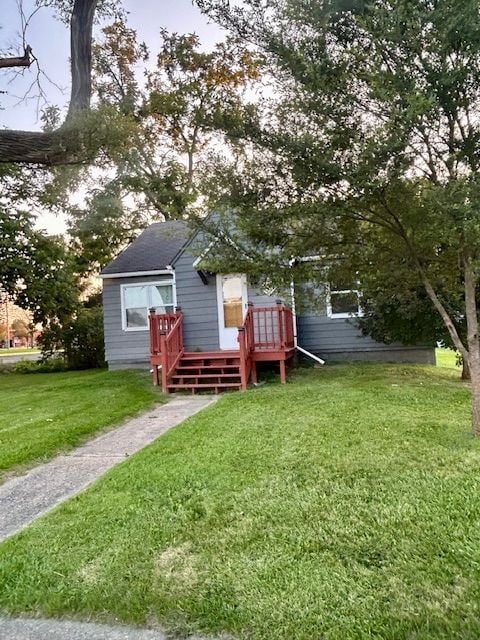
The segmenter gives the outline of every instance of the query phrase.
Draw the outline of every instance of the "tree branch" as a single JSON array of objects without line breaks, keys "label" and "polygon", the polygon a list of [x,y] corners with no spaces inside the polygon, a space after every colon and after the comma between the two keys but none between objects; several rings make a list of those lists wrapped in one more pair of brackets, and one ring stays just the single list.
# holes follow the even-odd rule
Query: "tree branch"
[{"label": "tree branch", "polygon": [[25,49],[24,55],[19,57],[6,57],[0,58],[0,68],[28,67],[32,64],[33,60],[31,56],[32,50],[28,44]]},{"label": "tree branch", "polygon": [[88,109],[90,105],[91,89],[91,53],[93,20],[98,0],[75,0],[71,16],[71,69],[72,85],[70,105],[65,123],[57,130],[53,132],[35,132],[8,130],[0,130],[0,163],[9,163],[13,162],[39,164],[50,166],[65,164],[80,163],[84,158],[85,152],[82,147],[80,130],[74,131],[74,126],[68,126],[73,116],[80,111]]}]

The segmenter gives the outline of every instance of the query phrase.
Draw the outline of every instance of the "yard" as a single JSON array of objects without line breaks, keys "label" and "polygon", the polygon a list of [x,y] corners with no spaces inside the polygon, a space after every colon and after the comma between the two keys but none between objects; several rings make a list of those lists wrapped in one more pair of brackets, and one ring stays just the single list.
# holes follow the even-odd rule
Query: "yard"
[{"label": "yard", "polygon": [[46,460],[57,453],[72,448],[101,430],[119,423],[123,419],[149,407],[164,397],[151,385],[151,377],[145,372],[131,371],[110,373],[106,371],[75,372],[23,375],[0,372],[0,393],[1,401],[0,424],[0,483],[7,475],[20,471],[37,462]]},{"label": "yard", "polygon": [[288,385],[270,384],[252,391],[227,395],[211,408],[187,421],[105,476],[91,488],[0,546],[0,607],[4,613],[85,618],[165,627],[175,633],[230,634],[237,638],[298,640],[309,639],[477,639],[480,634],[480,473],[480,444],[470,436],[468,391],[455,369],[417,366],[359,365],[296,371]]}]

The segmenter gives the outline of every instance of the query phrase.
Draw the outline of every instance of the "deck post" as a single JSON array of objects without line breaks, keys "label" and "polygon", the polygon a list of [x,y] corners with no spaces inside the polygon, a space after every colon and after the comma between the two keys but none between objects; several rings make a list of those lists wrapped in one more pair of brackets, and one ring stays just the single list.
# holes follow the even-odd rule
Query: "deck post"
[{"label": "deck post", "polygon": [[257,376],[257,366],[255,361],[252,361],[251,366],[251,375],[252,383],[255,384],[256,384],[258,379]]},{"label": "deck post", "polygon": [[276,302],[278,314],[279,337],[280,343],[280,347],[283,351],[285,348],[285,337],[283,317],[284,317],[283,310],[283,304],[281,300],[277,298]]},{"label": "deck post", "polygon": [[[183,337],[183,325],[181,330],[179,338],[180,338],[180,348],[183,353],[184,348]],[[178,315],[183,315],[182,308],[179,306],[175,308],[175,310]]]},{"label": "deck post", "polygon": [[245,328],[241,326],[238,330],[239,353],[240,357],[240,367],[241,387],[243,391],[247,390],[247,386],[248,382],[247,377],[247,357],[245,341]]},{"label": "deck post", "polygon": [[251,351],[255,351],[255,335],[254,318],[253,313],[254,303],[249,300],[248,305],[247,318],[249,318],[250,341],[249,347]]},{"label": "deck post", "polygon": [[158,353],[157,328],[156,321],[155,323],[156,309],[151,307],[149,310],[149,327],[150,349],[150,354],[153,355]]},{"label": "deck post", "polygon": [[162,390],[164,393],[168,393],[168,384],[167,377],[168,361],[166,333],[165,329],[159,332],[160,336],[160,348],[162,367]]},{"label": "deck post", "polygon": [[282,384],[286,384],[287,377],[286,374],[286,364],[285,360],[280,360],[279,365],[280,363],[280,376],[281,382]]}]

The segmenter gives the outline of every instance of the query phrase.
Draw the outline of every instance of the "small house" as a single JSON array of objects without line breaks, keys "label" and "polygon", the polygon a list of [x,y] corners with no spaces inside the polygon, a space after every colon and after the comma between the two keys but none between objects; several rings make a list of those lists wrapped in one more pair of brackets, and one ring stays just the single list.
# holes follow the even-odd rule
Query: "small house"
[{"label": "small house", "polygon": [[297,350],[319,361],[350,361],[355,360],[435,363],[434,349],[426,347],[409,347],[383,344],[363,335],[352,320],[361,310],[359,292],[354,290],[333,290],[327,286],[324,306],[295,314],[295,300],[287,295],[280,299],[252,286],[246,273],[210,273],[203,270],[198,248],[198,232],[192,232],[187,224],[181,221],[170,221],[151,225],[102,271],[106,360],[110,369],[150,367],[158,384],[161,379],[164,390],[244,388],[250,380],[255,380],[257,362],[278,361],[283,382],[287,366]]}]

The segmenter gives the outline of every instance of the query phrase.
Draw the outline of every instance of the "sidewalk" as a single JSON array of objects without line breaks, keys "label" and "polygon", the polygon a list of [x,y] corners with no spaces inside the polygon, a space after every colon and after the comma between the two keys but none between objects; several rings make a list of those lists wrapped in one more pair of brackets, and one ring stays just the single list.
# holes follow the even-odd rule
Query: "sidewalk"
[{"label": "sidewalk", "polygon": [[[70,621],[23,619],[0,619],[0,640],[134,640],[167,640],[167,636],[160,631],[146,630],[125,626],[112,626]],[[189,636],[188,640],[200,640],[197,636]]]},{"label": "sidewalk", "polygon": [[217,396],[174,397],[168,403],[127,422],[115,429],[87,443],[68,454],[59,456],[47,463],[33,469],[25,475],[11,479],[0,486],[0,541],[18,532],[34,520],[81,491],[112,467],[151,443],[165,432],[214,402]]}]

